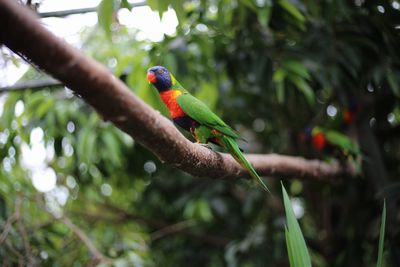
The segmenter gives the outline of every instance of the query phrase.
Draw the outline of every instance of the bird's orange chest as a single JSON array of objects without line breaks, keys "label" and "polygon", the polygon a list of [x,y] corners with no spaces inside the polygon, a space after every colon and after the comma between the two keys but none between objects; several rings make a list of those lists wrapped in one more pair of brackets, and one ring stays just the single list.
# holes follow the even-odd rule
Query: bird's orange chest
[{"label": "bird's orange chest", "polygon": [[170,115],[172,119],[184,116],[186,115],[182,109],[181,109],[176,100],[178,96],[182,94],[182,92],[178,90],[172,90],[172,89],[160,93],[160,96],[162,100],[167,107],[170,112]]}]

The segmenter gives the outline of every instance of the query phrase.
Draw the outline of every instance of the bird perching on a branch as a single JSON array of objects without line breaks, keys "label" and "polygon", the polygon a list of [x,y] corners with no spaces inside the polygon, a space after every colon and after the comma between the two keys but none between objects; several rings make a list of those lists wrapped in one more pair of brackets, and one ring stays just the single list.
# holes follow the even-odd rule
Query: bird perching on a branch
[{"label": "bird perching on a branch", "polygon": [[216,144],[226,149],[240,165],[246,169],[252,177],[256,178],[265,190],[269,192],[268,188],[264,183],[251,164],[247,161],[238,145],[236,140],[241,138],[238,133],[229,126],[220,118],[208,108],[205,104],[185,90],[169,71],[165,67],[159,66],[154,66],[149,69],[147,75],[148,81],[153,84],[158,91],[161,98],[169,110],[171,118],[180,127],[190,132],[198,144],[206,144],[209,142]]}]

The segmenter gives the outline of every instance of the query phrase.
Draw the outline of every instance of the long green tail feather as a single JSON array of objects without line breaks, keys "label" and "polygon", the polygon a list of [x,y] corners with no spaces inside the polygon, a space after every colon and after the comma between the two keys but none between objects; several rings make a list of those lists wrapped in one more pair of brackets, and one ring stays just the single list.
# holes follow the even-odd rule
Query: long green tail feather
[{"label": "long green tail feather", "polygon": [[224,137],[220,137],[220,139],[225,146],[225,147],[231,154],[240,165],[247,170],[252,177],[257,179],[258,181],[265,190],[270,193],[269,189],[268,188],[257,173],[253,167],[244,156],[239,147],[235,139],[232,138],[227,136],[222,136]]}]

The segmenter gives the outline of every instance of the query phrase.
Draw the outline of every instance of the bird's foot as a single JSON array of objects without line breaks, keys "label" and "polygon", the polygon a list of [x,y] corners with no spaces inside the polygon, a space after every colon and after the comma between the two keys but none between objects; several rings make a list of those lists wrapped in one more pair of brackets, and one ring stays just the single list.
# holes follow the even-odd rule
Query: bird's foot
[{"label": "bird's foot", "polygon": [[212,150],[212,147],[206,143],[197,143],[197,144],[209,149]]}]

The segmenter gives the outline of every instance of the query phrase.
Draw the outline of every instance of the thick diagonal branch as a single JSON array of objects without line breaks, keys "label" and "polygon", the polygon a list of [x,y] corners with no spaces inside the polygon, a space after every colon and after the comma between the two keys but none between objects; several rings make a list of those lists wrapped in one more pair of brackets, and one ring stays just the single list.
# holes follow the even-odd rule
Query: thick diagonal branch
[{"label": "thick diagonal branch", "polygon": [[[26,56],[30,61],[50,74],[73,90],[92,106],[106,119],[111,121],[116,125],[154,153],[161,161],[172,165],[195,176],[206,176],[214,178],[240,177],[247,174],[229,155],[217,153],[190,142],[165,118],[138,98],[120,81],[116,78],[104,67],[64,42],[44,28],[34,14],[13,0],[0,0],[0,42],[5,44],[13,51]],[[288,176],[300,178],[324,179],[351,175],[348,169],[336,164],[331,165],[316,160],[310,161],[301,158],[276,155],[246,155],[261,175]]]}]

